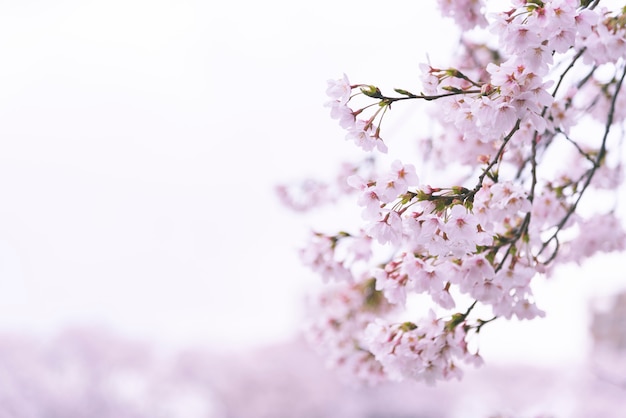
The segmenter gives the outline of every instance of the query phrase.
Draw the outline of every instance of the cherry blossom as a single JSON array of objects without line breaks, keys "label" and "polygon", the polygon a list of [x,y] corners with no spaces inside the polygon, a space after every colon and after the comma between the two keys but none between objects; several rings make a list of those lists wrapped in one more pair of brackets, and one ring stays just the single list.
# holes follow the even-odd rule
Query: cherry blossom
[{"label": "cherry blossom", "polygon": [[[366,172],[357,168],[344,181],[362,218],[361,228],[357,233],[315,234],[302,252],[303,261],[336,289],[327,294],[314,327],[315,338],[338,367],[345,365],[370,383],[382,379],[413,379],[429,383],[461,377],[464,364],[482,363],[477,350],[467,349],[492,321],[515,318],[527,321],[550,313],[535,301],[532,284],[552,274],[561,264],[584,260],[601,252],[624,251],[626,234],[616,211],[620,199],[603,199],[607,206],[595,211],[587,210],[596,197],[620,189],[623,181],[622,149],[626,103],[623,81],[626,76],[626,16],[623,9],[609,10],[600,0],[515,0],[508,3],[473,0],[440,0],[438,4],[443,16],[452,18],[463,33],[458,50],[449,62],[420,64],[421,90],[396,88],[391,94],[372,84],[351,84],[346,77],[328,82],[331,115],[346,132],[346,138],[377,162],[375,169]],[[419,105],[436,126],[429,132],[421,135],[416,155],[395,155],[396,138],[381,139],[393,107]],[[429,295],[430,313],[422,318],[410,309],[415,298]]]}]

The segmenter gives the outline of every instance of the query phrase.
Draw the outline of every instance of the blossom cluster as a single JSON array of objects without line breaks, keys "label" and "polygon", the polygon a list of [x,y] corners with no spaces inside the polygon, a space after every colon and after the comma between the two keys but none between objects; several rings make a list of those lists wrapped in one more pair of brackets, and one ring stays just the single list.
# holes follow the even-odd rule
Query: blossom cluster
[{"label": "blossom cluster", "polygon": [[[399,88],[390,96],[374,85],[351,83],[347,76],[327,82],[330,114],[346,132],[346,139],[379,159],[393,150],[381,136],[381,122],[397,102],[427,103],[438,128],[419,142],[420,153],[409,162],[406,154],[380,169],[364,171],[354,168],[345,183],[355,195],[364,222],[359,232],[315,233],[301,253],[303,263],[322,275],[332,290],[320,295],[318,320],[313,322],[314,343],[323,346],[338,367],[346,366],[366,381],[409,378],[428,382],[461,377],[461,363],[480,364],[482,360],[474,340],[485,325],[499,318],[531,319],[546,315],[533,298],[532,282],[542,275],[550,275],[560,263],[581,261],[598,253],[624,250],[626,235],[615,210],[618,200],[604,197],[607,207],[587,209],[593,196],[620,188],[623,179],[620,153],[626,109],[623,82],[626,75],[626,11],[605,9],[600,1],[558,0],[514,0],[500,11],[486,12],[492,4],[478,0],[439,0],[442,15],[453,18],[463,32],[460,53],[446,66],[422,63],[422,91],[418,94]],[[457,184],[436,184],[438,176],[417,175],[426,166],[446,171],[455,170],[464,175]],[[417,299],[431,309],[425,317],[413,311]]]}]

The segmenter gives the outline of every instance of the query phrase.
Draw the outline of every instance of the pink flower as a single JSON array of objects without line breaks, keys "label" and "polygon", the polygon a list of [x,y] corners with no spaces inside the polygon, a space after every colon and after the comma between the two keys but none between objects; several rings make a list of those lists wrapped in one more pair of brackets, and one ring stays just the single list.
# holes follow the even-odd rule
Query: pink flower
[{"label": "pink flower", "polygon": [[352,89],[348,79],[347,75],[344,74],[342,79],[334,80],[328,80],[327,82],[328,86],[326,92],[326,93],[330,98],[335,100],[344,106],[349,101]]},{"label": "pink flower", "polygon": [[478,221],[474,215],[470,213],[466,208],[460,205],[453,206],[448,215],[448,219],[444,227],[445,232],[449,239],[456,240],[473,240],[477,232]]},{"label": "pink flower", "polygon": [[468,30],[478,26],[483,27],[487,25],[487,21],[484,15],[484,2],[481,0],[437,0],[442,13],[445,16],[451,17],[462,30]]},{"label": "pink flower", "polygon": [[395,160],[392,164],[390,172],[383,176],[381,178],[377,183],[376,192],[383,202],[387,203],[391,202],[408,191],[409,185],[416,185],[419,181],[413,165],[403,165],[399,160]]},{"label": "pink flower", "polygon": [[370,225],[367,231],[369,235],[375,239],[381,244],[391,243],[393,245],[399,245],[402,238],[402,223],[399,213],[392,211],[386,214],[383,219],[376,222]]},{"label": "pink flower", "polygon": [[336,100],[329,102],[325,105],[331,108],[330,114],[332,119],[338,120],[341,127],[345,129],[352,129],[356,123],[356,119],[352,110],[346,104]]},{"label": "pink flower", "polygon": [[366,151],[371,151],[375,148],[382,153],[387,153],[387,148],[382,139],[376,135],[376,127],[370,122],[362,120],[357,120],[348,130],[346,137],[347,140],[351,140],[359,147]]},{"label": "pink flower", "polygon": [[381,205],[382,203],[376,191],[376,182],[367,182],[358,175],[354,175],[347,178],[347,181],[350,186],[360,191],[360,193],[357,202],[359,206],[364,207],[362,214],[363,219],[368,220],[378,220],[381,215]]}]

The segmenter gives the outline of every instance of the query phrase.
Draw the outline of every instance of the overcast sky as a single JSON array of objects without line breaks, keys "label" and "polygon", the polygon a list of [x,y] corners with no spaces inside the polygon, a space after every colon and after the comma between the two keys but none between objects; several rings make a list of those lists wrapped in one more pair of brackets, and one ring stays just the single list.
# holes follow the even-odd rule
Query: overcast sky
[{"label": "overcast sky", "polygon": [[[418,64],[426,59],[443,60],[455,38],[450,23],[434,20],[422,2],[328,1],[297,3],[280,0],[216,2],[196,0],[37,1],[0,3],[0,131],[0,330],[48,333],[73,324],[104,324],[129,335],[185,344],[200,342],[219,345],[267,343],[294,334],[300,320],[303,290],[310,275],[299,266],[295,251],[310,225],[281,208],[271,192],[274,184],[316,174],[325,175],[345,156],[358,155],[323,107],[326,80],[346,73],[355,81],[410,88],[418,85]],[[552,314],[556,322],[573,316],[583,322],[587,290],[577,274],[567,273],[574,287],[562,309]],[[532,324],[521,328],[549,335],[556,329]],[[546,291],[546,300],[560,300],[563,286]],[[571,325],[571,341],[584,344],[584,335]],[[521,349],[542,356],[541,344]],[[494,335],[508,323],[494,324]],[[520,333],[518,345],[531,334]],[[559,347],[547,356],[558,357]]]}]

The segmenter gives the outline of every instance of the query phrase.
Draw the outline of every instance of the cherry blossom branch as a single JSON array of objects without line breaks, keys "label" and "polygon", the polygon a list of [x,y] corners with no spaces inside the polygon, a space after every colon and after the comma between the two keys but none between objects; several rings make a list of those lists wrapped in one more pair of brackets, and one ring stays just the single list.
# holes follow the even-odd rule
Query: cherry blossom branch
[{"label": "cherry blossom branch", "polygon": [[481,90],[465,90],[455,89],[447,93],[435,95],[414,94],[402,89],[395,89],[396,92],[405,95],[402,97],[391,97],[383,95],[379,88],[372,86],[367,86],[367,89],[362,86],[361,90],[366,96],[380,100],[380,105],[390,105],[395,102],[416,99],[422,99],[427,101],[431,101],[443,98],[468,94],[478,94],[482,93]]},{"label": "cherry blossom branch", "polygon": [[597,161],[593,159],[588,153],[583,150],[577,142],[572,139],[565,133],[561,130],[557,128],[557,132],[563,135],[563,137],[575,147],[579,153],[581,155],[595,166]]},{"label": "cherry blossom branch", "polygon": [[[555,239],[558,248],[558,242],[557,235],[562,229],[576,210],[581,199],[590,184],[595,173],[602,163],[606,153],[606,143],[613,121],[617,99],[626,74],[626,65],[624,67],[621,77],[616,85],[615,93],[612,98],[611,103],[607,117],[603,136],[601,146],[592,168],[588,171],[585,182],[576,199],[560,222],[556,226],[556,230],[548,240],[544,242],[536,256],[539,257],[549,244]],[[549,264],[558,255],[556,250],[551,255],[543,264]]]},{"label": "cherry blossom branch", "polygon": [[576,63],[582,56],[586,50],[586,48],[581,48],[572,59],[569,64],[567,68],[563,71],[559,77],[558,81],[552,93],[552,96],[555,97],[567,73],[574,67]]},{"label": "cherry blossom branch", "polygon": [[486,168],[484,168],[482,174],[479,176],[477,184],[468,194],[468,198],[471,200],[473,197],[480,189],[483,185],[484,180],[487,175],[489,175],[489,171],[496,165],[502,156],[506,147],[508,143],[515,133],[520,129],[521,119],[517,119],[516,123],[509,133],[504,137],[502,143],[493,159],[490,161]]},{"label": "cherry blossom branch", "polygon": [[[347,78],[329,81],[331,115],[347,132],[346,137],[365,151],[388,152],[380,136],[382,122],[394,102],[418,99],[435,102],[433,118],[441,127],[423,143],[429,150],[421,156],[422,163],[433,157],[434,163],[445,169],[456,163],[475,175],[474,180],[467,177],[460,186],[422,185],[413,165],[395,160],[388,171],[354,172],[347,182],[356,194],[364,224],[359,233],[313,236],[310,244],[302,253],[304,262],[337,286],[319,302],[328,308],[318,327],[318,340],[329,346],[337,362],[368,378],[411,378],[429,382],[459,376],[458,360],[474,363],[480,356],[467,350],[467,334],[498,318],[530,319],[544,315],[532,298],[531,281],[560,254],[559,263],[598,252],[623,248],[626,234],[611,214],[585,219],[576,212],[591,183],[600,187],[616,187],[620,172],[607,164],[609,134],[615,122],[626,120],[626,105],[620,92],[626,73],[622,58],[626,52],[626,12],[592,11],[600,2],[547,1],[514,2],[509,10],[484,18],[483,2],[440,1],[441,9],[464,29],[489,25],[491,33],[497,35],[497,49],[464,42],[465,51],[457,57],[457,68],[420,65],[424,92],[418,95],[402,89],[394,89],[401,97],[386,96],[374,85],[349,83]],[[425,318],[399,323],[396,314],[407,313],[407,297],[417,294],[429,295],[433,304],[448,312],[439,317],[432,310]],[[570,134],[582,118],[595,119],[603,130],[599,151],[589,151]],[[560,134],[576,148],[564,147],[573,161],[544,158]],[[623,70],[621,80],[598,84],[595,69],[612,67]],[[349,105],[355,89],[375,102],[355,111]],[[472,302],[463,313],[456,310],[456,294],[468,296]],[[493,318],[486,320],[476,318],[476,306],[492,308]],[[611,240],[604,240],[607,227],[600,227],[605,219],[611,227]],[[580,68],[583,79],[573,81],[571,74]],[[558,164],[557,171],[544,169],[550,164]],[[573,232],[564,239],[562,230]]]}]

